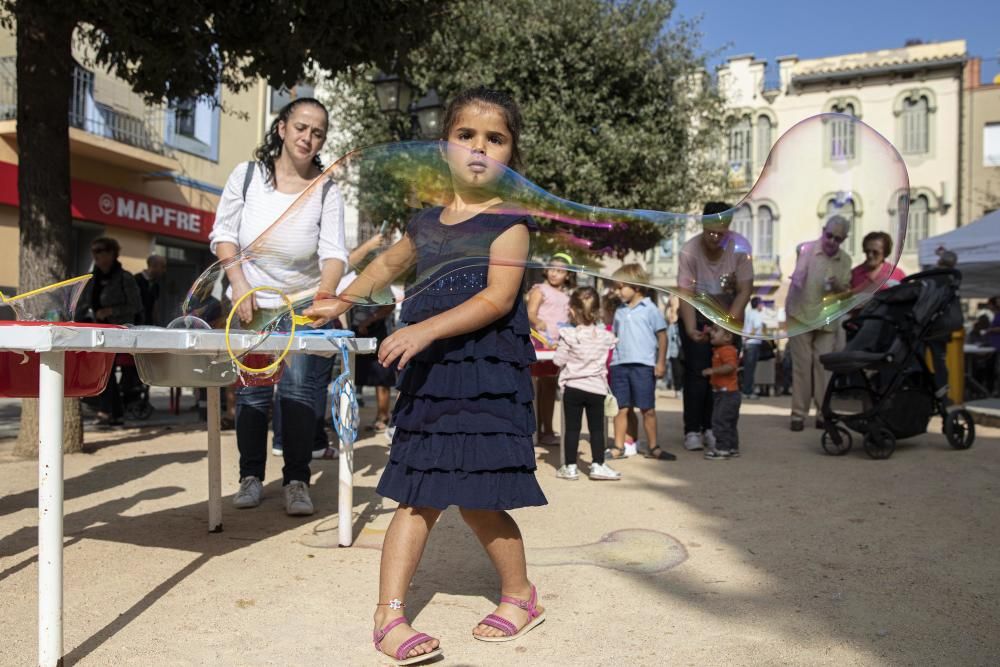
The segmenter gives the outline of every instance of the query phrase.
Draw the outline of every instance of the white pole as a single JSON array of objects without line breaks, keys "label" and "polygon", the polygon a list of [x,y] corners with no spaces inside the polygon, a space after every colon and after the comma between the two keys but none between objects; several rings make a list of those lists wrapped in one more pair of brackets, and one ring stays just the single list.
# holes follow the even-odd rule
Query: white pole
[{"label": "white pole", "polygon": [[207,387],[207,428],[208,450],[209,524],[209,533],[215,533],[222,532],[221,461],[221,440],[220,435],[221,387]]},{"label": "white pole", "polygon": [[63,440],[64,354],[61,350],[40,353],[38,418],[39,450],[38,490],[39,526],[38,569],[38,638],[39,666],[54,667],[63,663],[63,635],[62,620],[63,598]]},{"label": "white pole", "polygon": [[[353,441],[345,438],[339,438],[340,452],[338,459],[338,544],[344,548],[352,545],[353,537]],[[350,407],[343,405],[342,397],[335,395],[334,400],[343,422],[347,422],[345,411]],[[350,353],[350,367],[352,371],[352,384],[354,377],[355,359],[357,355]]]}]

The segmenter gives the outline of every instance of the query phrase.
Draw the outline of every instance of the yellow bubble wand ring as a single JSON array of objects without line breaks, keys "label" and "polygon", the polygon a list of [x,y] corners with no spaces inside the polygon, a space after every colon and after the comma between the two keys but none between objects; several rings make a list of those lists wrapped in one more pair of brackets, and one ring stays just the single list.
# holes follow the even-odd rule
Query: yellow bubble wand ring
[{"label": "yellow bubble wand ring", "polygon": [[[227,352],[236,366],[242,370],[252,374],[273,374],[279,367],[289,352],[294,338],[296,325],[304,325],[314,320],[294,313],[292,302],[286,294],[274,287],[263,286],[251,289],[234,303],[226,320],[225,337]],[[273,362],[261,368],[252,368],[243,363],[232,349],[230,335],[232,319],[242,302],[256,292],[265,290],[278,293],[285,303],[291,316],[291,328],[285,348]]]}]

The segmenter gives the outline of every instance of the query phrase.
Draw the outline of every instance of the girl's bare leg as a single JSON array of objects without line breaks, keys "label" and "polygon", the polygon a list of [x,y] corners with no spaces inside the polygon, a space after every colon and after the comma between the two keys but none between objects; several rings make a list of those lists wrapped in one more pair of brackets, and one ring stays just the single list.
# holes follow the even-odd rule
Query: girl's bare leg
[{"label": "girl's bare leg", "polygon": [[[384,604],[393,599],[405,601],[410,583],[424,551],[430,531],[440,515],[440,510],[429,508],[418,508],[401,504],[396,510],[385,536],[382,551],[380,570],[379,601],[383,606],[377,606],[374,617],[375,629],[379,630],[396,618],[405,614],[405,609],[394,610]],[[403,623],[391,630],[381,644],[384,653],[394,655],[396,649],[415,632],[408,623]],[[409,651],[408,658],[432,651],[439,646],[438,639],[433,640],[418,645]]]},{"label": "girl's bare leg", "polygon": [[[529,600],[531,593],[531,584],[527,577],[524,547],[520,531],[515,521],[510,515],[503,511],[461,509],[462,517],[474,532],[489,556],[500,577],[501,583],[501,594],[523,600]],[[519,628],[530,620],[527,611],[511,604],[501,603],[494,613],[511,621]],[[504,635],[501,631],[490,626],[480,624],[472,631],[475,635],[492,637]]]}]

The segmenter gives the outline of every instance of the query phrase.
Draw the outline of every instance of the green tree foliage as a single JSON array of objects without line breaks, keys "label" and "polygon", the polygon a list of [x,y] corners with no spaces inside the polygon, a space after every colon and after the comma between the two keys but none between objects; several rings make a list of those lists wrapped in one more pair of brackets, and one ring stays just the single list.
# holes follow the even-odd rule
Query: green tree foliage
[{"label": "green tree foliage", "polygon": [[[411,52],[407,76],[424,90],[433,87],[446,99],[467,87],[483,84],[510,91],[522,106],[526,122],[523,144],[526,177],[551,193],[581,203],[614,208],[636,208],[678,212],[699,209],[703,200],[718,188],[723,176],[716,154],[723,126],[723,104],[717,93],[707,85],[696,23],[672,18],[672,0],[511,0],[500,3],[484,0],[461,0],[453,5],[449,20],[437,24],[425,44]],[[394,139],[393,128],[377,108],[370,83],[355,75],[339,77],[330,100],[344,133],[332,149],[340,154],[355,147]],[[608,230],[573,231],[592,240],[595,253],[623,256],[630,251],[645,252],[674,230],[644,221]]]}]

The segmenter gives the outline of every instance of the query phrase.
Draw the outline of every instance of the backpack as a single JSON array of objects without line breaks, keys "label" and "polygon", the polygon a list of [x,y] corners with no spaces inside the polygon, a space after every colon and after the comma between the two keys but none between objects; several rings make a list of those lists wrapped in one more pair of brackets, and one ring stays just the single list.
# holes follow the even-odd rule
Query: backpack
[{"label": "backpack", "polygon": [[[248,163],[250,165],[247,169],[242,190],[242,199],[245,204],[247,193],[252,182],[254,173],[258,167],[262,168],[259,161],[253,161]],[[324,183],[321,198],[321,210],[325,202],[326,196],[333,184],[332,180],[328,180]]]}]

